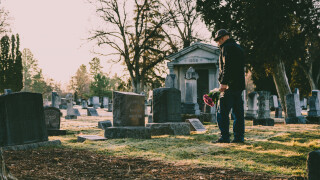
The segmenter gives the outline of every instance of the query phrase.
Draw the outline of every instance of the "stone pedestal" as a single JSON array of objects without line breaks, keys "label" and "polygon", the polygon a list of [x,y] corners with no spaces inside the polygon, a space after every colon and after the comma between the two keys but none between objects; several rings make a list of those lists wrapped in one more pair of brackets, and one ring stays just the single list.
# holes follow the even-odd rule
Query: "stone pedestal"
[{"label": "stone pedestal", "polygon": [[258,115],[258,93],[256,92],[250,92],[252,93],[248,94],[248,109],[249,110],[245,111],[245,119],[252,120],[252,119],[256,119]]},{"label": "stone pedestal", "polygon": [[121,127],[109,127],[105,129],[105,133],[104,135],[105,137],[111,139],[122,138],[126,138],[145,139],[150,139],[151,137],[151,129],[147,127],[137,126],[123,126]]},{"label": "stone pedestal", "polygon": [[253,119],[253,125],[260,125],[273,126],[274,124],[274,120],[270,118],[270,109],[269,104],[270,106],[269,100],[270,96],[270,92],[266,91],[259,91],[257,92],[259,96],[258,97],[258,115],[256,119]]},{"label": "stone pedestal", "polygon": [[301,115],[301,110],[300,103],[299,94],[295,93],[296,94],[290,94],[286,95],[286,107],[288,116],[286,119],[286,124],[304,124],[306,123],[306,119],[305,117]]},{"label": "stone pedestal", "polygon": [[145,126],[151,129],[151,135],[190,135],[190,127],[189,123],[183,122],[169,122],[165,123],[150,123]]}]

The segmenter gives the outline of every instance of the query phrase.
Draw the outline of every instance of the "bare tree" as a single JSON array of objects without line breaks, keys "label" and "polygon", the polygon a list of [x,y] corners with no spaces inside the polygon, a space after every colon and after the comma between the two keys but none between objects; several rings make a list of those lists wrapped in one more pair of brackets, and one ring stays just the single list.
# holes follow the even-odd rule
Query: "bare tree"
[{"label": "bare tree", "polygon": [[9,12],[7,11],[3,8],[1,8],[0,11],[0,34],[2,35],[7,32],[10,32],[10,23],[9,23],[10,21]]},{"label": "bare tree", "polygon": [[196,1],[192,0],[178,0],[172,1],[166,0],[165,6],[168,11],[170,15],[171,20],[168,25],[168,29],[166,29],[166,35],[169,41],[167,42],[176,53],[181,47],[184,48],[190,46],[192,42],[200,40],[200,30],[202,34],[205,29],[204,23],[201,22],[200,17],[200,13],[196,11]]},{"label": "bare tree", "polygon": [[163,29],[164,25],[169,22],[170,17],[163,7],[159,0],[135,0],[134,2],[125,0],[93,0],[93,2],[96,6],[96,10],[99,16],[103,21],[105,27],[94,31],[89,40],[96,40],[99,47],[107,46],[112,48],[116,51],[107,55],[118,55],[119,57],[118,62],[125,64],[130,76],[130,80],[134,92],[139,93],[144,91],[144,86],[148,80],[149,76],[157,65],[164,60],[166,55],[171,51],[164,40],[165,37]]}]

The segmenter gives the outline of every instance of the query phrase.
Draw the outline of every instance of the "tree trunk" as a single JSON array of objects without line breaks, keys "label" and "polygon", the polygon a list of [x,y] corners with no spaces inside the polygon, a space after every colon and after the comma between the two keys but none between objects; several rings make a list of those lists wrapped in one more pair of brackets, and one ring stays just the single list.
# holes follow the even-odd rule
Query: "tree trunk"
[{"label": "tree trunk", "polygon": [[18,179],[14,177],[9,171],[5,165],[4,158],[3,160],[3,155],[2,148],[0,148],[0,179],[3,180],[16,180]]},{"label": "tree trunk", "polygon": [[285,97],[286,95],[291,93],[291,91],[286,74],[286,73],[283,61],[279,59],[279,63],[274,66],[273,69],[273,78],[277,91],[280,101],[282,108],[285,113],[285,117],[287,117],[286,106]]},{"label": "tree trunk", "polygon": [[313,78],[312,79],[312,75],[309,71],[309,73],[305,73],[310,85],[311,89],[311,92],[313,90],[317,90],[317,87],[315,82]]}]

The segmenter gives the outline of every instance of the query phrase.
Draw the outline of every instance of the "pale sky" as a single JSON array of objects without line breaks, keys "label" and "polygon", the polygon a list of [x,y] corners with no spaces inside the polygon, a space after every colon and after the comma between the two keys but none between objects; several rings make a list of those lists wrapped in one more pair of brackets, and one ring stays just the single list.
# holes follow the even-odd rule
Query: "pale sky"
[{"label": "pale sky", "polygon": [[[94,7],[85,0],[1,0],[1,6],[8,10],[13,19],[11,22],[13,33],[17,33],[20,35],[21,47],[21,51],[25,48],[29,48],[39,63],[39,67],[43,69],[43,74],[48,77],[52,78],[63,85],[69,81],[81,64],[87,65],[87,70],[89,67],[88,62],[97,55],[91,53],[94,44],[86,41],[89,36],[89,32],[96,23],[94,20],[97,19]],[[101,56],[101,64],[107,69],[107,63]]]},{"label": "pale sky", "polygon": [[[99,19],[95,12],[95,8],[85,0],[0,0],[0,6],[5,8],[13,19],[11,22],[11,28],[14,34],[18,33],[20,35],[21,51],[25,48],[29,48],[39,62],[39,66],[43,71],[45,77],[54,79],[57,82],[61,82],[61,85],[65,87],[81,64],[86,64],[89,71],[89,63],[96,54],[91,53],[96,44],[86,40],[89,36],[89,31],[95,29],[99,24]],[[123,69],[120,65],[107,64],[107,57],[99,57],[106,73],[116,73],[122,75]],[[208,34],[207,30],[204,25],[200,29]],[[104,53],[112,50],[104,49]]]}]

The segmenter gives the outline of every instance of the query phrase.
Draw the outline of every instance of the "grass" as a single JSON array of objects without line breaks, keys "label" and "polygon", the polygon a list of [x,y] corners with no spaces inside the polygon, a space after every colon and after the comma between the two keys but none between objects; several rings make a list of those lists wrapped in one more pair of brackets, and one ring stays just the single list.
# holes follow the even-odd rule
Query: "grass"
[{"label": "grass", "polygon": [[87,117],[83,116],[76,120],[67,120],[62,119],[62,129],[67,129],[68,133],[64,136],[56,136],[50,137],[50,140],[60,139],[64,147],[73,148],[87,149],[108,155],[120,156],[143,157],[149,159],[162,160],[168,162],[183,164],[195,164],[201,166],[215,166],[227,168],[239,168],[246,171],[257,172],[264,172],[279,175],[306,176],[306,161],[308,153],[312,151],[320,148],[320,125],[276,125],[272,127],[264,126],[252,126],[252,121],[246,121],[246,144],[214,144],[210,142],[219,138],[219,130],[217,125],[205,125],[207,132],[200,134],[192,134],[189,136],[171,136],[167,135],[159,136],[153,136],[152,139],[112,139],[105,141],[87,141],[80,143],[76,141],[78,134],[90,134],[103,136],[104,132],[97,128],[97,121],[109,120],[113,117]]}]

